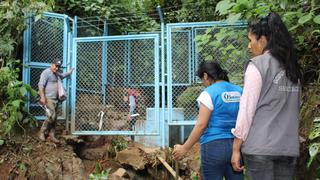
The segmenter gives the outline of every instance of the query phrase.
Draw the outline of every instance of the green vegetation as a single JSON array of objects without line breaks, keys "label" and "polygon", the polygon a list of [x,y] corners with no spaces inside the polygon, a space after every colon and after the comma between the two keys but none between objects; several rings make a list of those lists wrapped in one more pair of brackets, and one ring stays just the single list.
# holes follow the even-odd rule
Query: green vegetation
[{"label": "green vegetation", "polygon": [[[36,22],[41,17],[42,11],[50,11],[83,17],[98,16],[110,24],[111,34],[127,33],[133,31],[138,32],[159,30],[159,17],[155,9],[156,5],[161,5],[167,23],[176,22],[214,21],[225,20],[231,25],[240,20],[248,20],[266,15],[272,11],[279,13],[287,25],[295,41],[300,62],[304,75],[304,89],[301,113],[301,134],[307,139],[306,143],[307,149],[303,149],[302,155],[307,154],[310,158],[308,162],[309,169],[307,173],[314,174],[314,178],[320,178],[318,166],[320,162],[320,136],[319,122],[314,119],[320,116],[319,88],[320,84],[320,49],[319,45],[320,37],[320,8],[318,0],[224,0],[211,2],[206,0],[187,0],[183,1],[177,0],[170,1],[160,0],[142,0],[138,1],[122,0],[68,0],[60,1],[50,0],[46,1],[40,0],[1,0],[0,5],[0,106],[0,138],[11,133],[14,128],[26,125],[32,125],[34,122],[24,108],[27,101],[26,92],[36,96],[36,92],[29,86],[23,83],[20,76],[22,66],[21,62],[22,36],[23,31],[26,26],[24,13],[29,17],[31,13]],[[196,38],[198,53],[207,60],[215,59],[206,49],[217,49],[220,53],[219,59],[223,62],[236,63],[237,59],[248,58],[246,52],[239,51],[247,46],[246,28],[235,31],[231,28],[222,29],[218,27],[212,27]],[[176,103],[183,107],[194,103],[196,90],[191,88],[180,95]],[[242,72],[231,72],[230,77],[231,81],[241,85]],[[113,145],[115,152],[125,148],[126,144],[119,141]],[[234,40],[241,42],[235,44],[227,43]],[[109,171],[99,171],[98,173],[105,175]],[[4,143],[1,139],[0,145]]]},{"label": "green vegetation", "polygon": [[110,172],[111,168],[109,168],[105,170],[103,170],[100,164],[101,163],[96,163],[95,170],[94,172],[89,175],[89,180],[107,180]]},{"label": "green vegetation", "polygon": [[[310,144],[308,145],[310,157],[308,165],[309,169],[307,173],[314,174],[311,172],[319,172],[319,168],[316,166],[311,166],[312,163],[318,165],[320,161],[320,153],[319,148],[320,140],[319,135],[320,131],[318,122],[312,122],[319,114],[319,101],[320,71],[320,66],[318,62],[320,57],[320,49],[319,45],[320,35],[320,5],[314,0],[304,1],[300,0],[288,1],[282,1],[278,0],[272,1],[260,0],[256,1],[252,0],[239,0],[235,1],[227,0],[222,0],[217,5],[216,10],[221,18],[224,18],[230,24],[234,24],[236,21],[244,19],[248,20],[265,16],[270,12],[276,12],[281,15],[294,39],[296,44],[296,48],[304,75],[304,96],[301,111],[301,135],[305,137],[309,134]],[[215,44],[222,43],[228,36],[232,37],[238,35],[234,32],[220,32],[211,37],[209,32],[207,32],[207,37],[203,38],[202,42],[206,42],[209,38],[214,38],[219,41]],[[231,54],[238,54],[237,50],[231,48],[227,47],[221,47],[227,50],[228,59]],[[320,175],[315,173],[311,178],[320,177]],[[306,149],[303,149],[302,154],[308,153]],[[207,57],[206,59],[211,59]]]},{"label": "green vegetation", "polygon": [[5,0],[0,3],[0,80],[0,138],[4,138],[5,135],[9,135],[15,127],[19,127],[24,130],[23,126],[27,124],[32,126],[35,122],[32,116],[24,109],[27,101],[26,95],[28,91],[33,97],[37,94],[35,90],[32,89],[30,85],[24,83],[20,80],[19,75],[22,66],[17,58],[18,54],[18,49],[22,41],[22,34],[25,27],[25,18],[22,14],[27,14],[31,12],[35,13],[35,19],[39,19],[41,17],[41,13],[46,10],[50,10],[49,6],[50,0],[47,4],[41,1],[33,0],[28,1],[12,0]]}]

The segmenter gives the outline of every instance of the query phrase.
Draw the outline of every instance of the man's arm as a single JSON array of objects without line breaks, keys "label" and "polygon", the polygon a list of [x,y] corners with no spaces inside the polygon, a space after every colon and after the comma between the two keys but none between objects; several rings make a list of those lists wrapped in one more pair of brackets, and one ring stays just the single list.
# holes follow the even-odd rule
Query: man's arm
[{"label": "man's arm", "polygon": [[57,74],[60,78],[61,80],[71,75],[74,70],[74,68],[72,68],[67,72],[61,73],[57,73]]},{"label": "man's arm", "polygon": [[38,85],[39,92],[40,98],[39,102],[41,105],[45,105],[46,103],[45,91],[45,87],[47,84],[48,80],[48,76],[46,72],[47,71],[43,71],[40,76],[39,82]]},{"label": "man's arm", "polygon": [[44,88],[39,88],[39,89],[40,100],[39,101],[41,105],[45,105],[46,103],[45,92]]}]

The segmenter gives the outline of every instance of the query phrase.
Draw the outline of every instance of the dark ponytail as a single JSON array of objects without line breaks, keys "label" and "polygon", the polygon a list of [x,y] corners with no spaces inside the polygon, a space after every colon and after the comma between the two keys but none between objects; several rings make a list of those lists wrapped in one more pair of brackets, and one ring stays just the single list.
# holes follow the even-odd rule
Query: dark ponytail
[{"label": "dark ponytail", "polygon": [[222,80],[229,82],[229,79],[227,75],[227,72],[221,68],[221,66],[216,62],[211,62],[203,61],[199,64],[198,68],[197,75],[199,78],[203,78],[204,74],[205,73],[209,74],[208,75],[213,81]]},{"label": "dark ponytail", "polygon": [[294,48],[293,41],[291,36],[287,28],[281,19],[281,17],[276,13],[270,13],[268,16],[261,18],[257,21],[249,23],[249,31],[256,35],[258,41],[262,36],[265,36],[268,42],[265,50],[269,50],[272,56],[276,58],[280,63],[283,67],[285,69],[287,78],[291,80],[293,83],[297,83],[302,77],[299,64],[298,63],[298,59],[295,53]]}]

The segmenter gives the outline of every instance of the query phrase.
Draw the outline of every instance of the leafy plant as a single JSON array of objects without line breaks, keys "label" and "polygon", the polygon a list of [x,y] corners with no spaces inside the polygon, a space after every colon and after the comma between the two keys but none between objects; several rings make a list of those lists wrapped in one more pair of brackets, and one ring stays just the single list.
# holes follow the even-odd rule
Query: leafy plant
[{"label": "leafy plant", "polygon": [[102,170],[101,164],[100,163],[96,163],[95,170],[95,172],[91,173],[89,176],[89,180],[107,180],[110,172],[111,168],[105,169],[107,170]]},{"label": "leafy plant", "polygon": [[206,61],[216,61],[220,63],[223,68],[229,72],[229,77],[231,82],[239,85],[243,85],[243,69],[248,58],[249,60],[248,54],[246,50],[247,45],[246,30],[242,27],[231,26],[229,27],[223,27],[216,26],[207,29],[204,34],[196,36],[196,44],[199,55]]},{"label": "leafy plant", "polygon": [[0,97],[2,100],[0,106],[0,124],[2,125],[0,129],[0,135],[4,135],[8,134],[12,130],[15,125],[22,127],[22,124],[28,124],[32,125],[34,122],[32,117],[27,112],[24,108],[27,102],[26,93],[29,92],[32,96],[36,96],[37,92],[31,88],[31,86],[22,82],[18,80],[19,74],[20,69],[18,68],[19,60],[11,60],[7,62],[7,66],[0,68]]},{"label": "leafy plant", "polygon": [[[301,124],[300,134],[307,135],[311,127],[311,130],[309,136],[311,143],[309,147],[310,159],[308,163],[309,168],[314,163],[318,163],[320,138],[318,136],[320,130],[316,122],[313,123],[309,120],[313,120],[318,112],[319,107],[318,98],[318,91],[320,83],[320,63],[319,65],[320,51],[319,43],[320,37],[320,8],[316,0],[311,0],[307,1],[301,0],[295,0],[291,1],[287,0],[276,0],[272,1],[264,0],[222,0],[217,4],[216,9],[221,19],[226,20],[231,26],[240,20],[250,20],[265,16],[271,12],[277,12],[282,17],[294,39],[298,56],[304,75],[304,84],[308,87],[312,84],[312,86],[317,87],[310,93],[306,93],[300,113],[301,117]],[[209,37],[206,39],[213,38],[218,35],[208,32]],[[309,88],[303,88],[305,92],[309,92]],[[229,49],[226,46],[221,48]],[[313,170],[319,172],[319,169],[318,169]],[[320,174],[315,175],[319,178]],[[233,36],[231,31],[230,37]],[[237,35],[236,31],[233,35]]]},{"label": "leafy plant", "polygon": [[[137,32],[146,31],[153,31],[159,29],[160,25],[152,18],[148,15],[146,10],[142,1],[118,0],[117,1],[105,0],[65,0],[67,1],[60,2],[56,8],[59,11],[63,11],[68,10],[70,14],[76,15],[82,17],[91,17],[93,16],[98,17],[104,20],[112,26],[112,29],[116,29],[117,33],[124,33],[133,31]],[[153,10],[155,12],[155,6]],[[102,25],[103,28],[103,22]]]},{"label": "leafy plant", "polygon": [[177,101],[177,107],[182,107],[186,108],[188,107],[192,107],[196,105],[196,100],[197,98],[200,94],[203,88],[203,86],[195,86],[193,87],[189,87],[178,96]]},{"label": "leafy plant", "polygon": [[54,0],[49,0],[45,3],[39,0],[30,0],[26,1],[14,0],[4,0],[0,2],[0,60],[0,126],[0,137],[9,134],[17,125],[23,129],[24,124],[34,125],[35,122],[33,117],[24,109],[27,101],[26,93],[30,93],[33,97],[37,94],[35,90],[32,89],[30,85],[26,84],[19,80],[20,69],[22,65],[18,59],[17,61],[18,52],[18,48],[22,41],[22,33],[26,26],[26,17],[31,15],[36,20],[40,18],[43,11],[50,10]]},{"label": "leafy plant", "polygon": [[[314,124],[311,130],[309,136],[309,140],[310,138],[311,143],[309,147],[309,152],[310,158],[307,165],[310,167],[310,165],[316,161],[318,162],[316,163],[320,163],[320,158],[319,160],[320,154],[320,117],[319,117],[314,120]],[[319,166],[317,170],[320,170]]]},{"label": "leafy plant", "polygon": [[50,0],[45,3],[39,0],[30,0],[26,1],[14,0],[4,0],[0,2],[0,35],[1,33],[0,40],[0,59],[6,60],[9,58],[13,58],[17,56],[17,51],[14,52],[22,41],[22,33],[26,26],[25,21],[26,20],[24,14],[26,15],[31,13],[35,15],[36,20],[40,18],[42,12],[46,10],[50,10],[50,6],[53,4],[53,0]]},{"label": "leafy plant", "polygon": [[116,136],[112,139],[111,144],[111,149],[109,149],[110,153],[114,155],[118,152],[123,150],[127,148],[128,147],[128,143],[124,138],[123,136]]}]

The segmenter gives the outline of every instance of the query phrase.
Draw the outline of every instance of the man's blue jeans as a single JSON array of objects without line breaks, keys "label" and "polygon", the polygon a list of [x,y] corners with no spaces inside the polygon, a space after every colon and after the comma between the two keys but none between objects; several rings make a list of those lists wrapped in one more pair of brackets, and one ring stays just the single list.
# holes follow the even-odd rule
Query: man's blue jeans
[{"label": "man's blue jeans", "polygon": [[233,171],[231,163],[232,147],[233,143],[233,139],[221,139],[219,140],[215,140],[205,144],[201,145],[201,168],[203,180],[222,180],[224,176],[226,180],[243,180],[243,174],[238,172]]},{"label": "man's blue jeans", "polygon": [[282,156],[277,156],[257,155],[253,155],[243,154],[246,172],[247,175],[250,180],[293,180],[294,178],[295,172],[295,168],[297,159],[296,157]]}]

